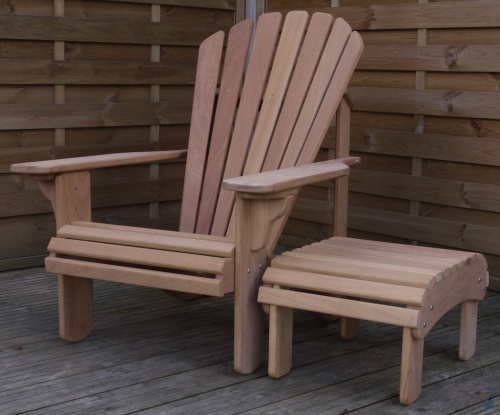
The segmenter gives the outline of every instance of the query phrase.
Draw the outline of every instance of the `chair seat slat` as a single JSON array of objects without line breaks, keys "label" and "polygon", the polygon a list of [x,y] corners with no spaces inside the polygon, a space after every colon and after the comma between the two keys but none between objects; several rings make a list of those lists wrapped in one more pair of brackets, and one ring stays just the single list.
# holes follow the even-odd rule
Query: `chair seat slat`
[{"label": "chair seat slat", "polygon": [[448,268],[453,271],[459,268],[464,261],[458,261],[455,259],[426,258],[424,262],[421,256],[417,256],[406,253],[401,253],[385,251],[368,250],[354,247],[347,247],[336,245],[330,247],[326,240],[323,244],[313,244],[296,250],[296,252],[310,252],[328,255],[337,258],[344,258],[364,262],[368,261],[376,263],[399,265],[431,270],[435,270],[436,273]]},{"label": "chair seat slat", "polygon": [[285,270],[272,267],[265,272],[264,283],[273,284],[283,287],[287,287],[322,292],[344,296],[353,296],[365,299],[389,302],[420,307],[426,292],[426,289],[369,281],[360,281],[356,279],[291,270]]},{"label": "chair seat slat", "polygon": [[144,228],[136,226],[119,225],[103,223],[79,221],[75,221],[70,225],[113,230],[119,230],[154,235],[171,236],[175,236],[179,238],[186,238],[194,240],[226,243],[233,246],[235,241],[227,237],[221,236],[199,234],[195,233],[172,231],[162,229],[148,228]]},{"label": "chair seat slat", "polygon": [[194,238],[176,238],[174,235],[158,233],[153,234],[148,232],[144,233],[118,229],[111,229],[96,227],[84,226],[66,225],[58,230],[57,236],[64,238],[75,239],[107,243],[111,244],[135,246],[147,248],[160,249],[204,255],[211,255],[221,257],[232,257],[234,250],[234,244],[230,243],[215,241],[209,239],[205,240]]},{"label": "chair seat slat", "polygon": [[439,248],[420,246],[400,244],[378,241],[365,240],[345,237],[336,237],[329,239],[327,243],[338,246],[350,246],[359,247],[359,248],[398,253],[408,253],[412,255],[419,256],[426,258],[441,258],[446,259],[450,258],[458,260],[466,260],[469,258],[473,259],[479,257],[479,254],[475,253]]},{"label": "chair seat slat", "polygon": [[85,258],[90,258],[103,261],[121,262],[134,264],[138,264],[151,267],[162,267],[170,269],[177,269],[195,272],[204,272],[214,274],[220,274],[224,273],[227,262],[225,258],[207,256],[139,247],[110,244],[99,242],[93,242],[81,240],[76,240],[53,237],[49,243],[48,248],[48,252],[63,255]]},{"label": "chair seat slat", "polygon": [[431,272],[418,271],[402,267],[381,267],[377,268],[372,265],[368,264],[363,265],[354,261],[338,261],[335,259],[330,259],[326,256],[306,254],[284,253],[272,260],[272,267],[291,269],[302,271],[319,273],[329,275],[335,275],[345,277],[363,279],[376,282],[389,283],[403,285],[411,287],[426,288],[431,287],[436,282],[435,273]]}]

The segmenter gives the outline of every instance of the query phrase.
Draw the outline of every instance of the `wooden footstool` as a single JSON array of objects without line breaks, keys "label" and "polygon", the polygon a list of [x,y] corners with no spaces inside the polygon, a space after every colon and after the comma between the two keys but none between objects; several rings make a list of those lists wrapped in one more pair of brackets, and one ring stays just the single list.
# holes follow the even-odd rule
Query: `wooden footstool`
[{"label": "wooden footstool", "polygon": [[265,284],[259,291],[258,302],[270,305],[269,373],[270,377],[281,377],[291,370],[293,309],[298,309],[342,316],[342,337],[351,338],[356,335],[359,319],[399,325],[403,327],[400,397],[401,403],[408,405],[417,399],[421,392],[423,350],[424,338],[438,320],[455,305],[461,304],[461,321],[459,351],[459,359],[466,361],[475,354],[478,301],[484,298],[488,281],[487,264],[482,254],[458,251],[371,241],[340,237],[330,239],[282,254],[274,259],[264,275],[263,280]]}]

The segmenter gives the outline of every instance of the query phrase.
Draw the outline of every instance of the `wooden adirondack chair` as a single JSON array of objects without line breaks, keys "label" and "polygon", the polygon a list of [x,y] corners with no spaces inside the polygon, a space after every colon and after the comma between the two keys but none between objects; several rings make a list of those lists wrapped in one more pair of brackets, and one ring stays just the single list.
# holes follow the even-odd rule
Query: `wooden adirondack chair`
[{"label": "wooden adirondack chair", "polygon": [[[290,12],[284,22],[280,13],[265,14],[259,18],[252,47],[248,53],[254,22],[247,20],[233,26],[228,36],[221,80],[218,84],[224,39],[222,31],[210,37],[200,46],[188,150],[103,155],[73,159],[24,163],[11,166],[13,172],[33,174],[38,179],[42,191],[51,201],[56,217],[57,236],[50,241],[46,266],[48,271],[58,273],[59,294],[60,336],[68,341],[77,341],[86,337],[92,329],[92,279],[99,279],[153,287],[181,292],[218,296],[235,290],[235,369],[242,373],[252,372],[260,365],[264,349],[264,314],[256,299],[262,276],[300,187],[312,182],[348,175],[349,164],[357,161],[338,150],[344,159],[311,164],[337,111],[337,136],[349,135],[349,106],[344,94],[363,47],[361,37],[344,21],[319,12],[311,17],[305,12]],[[156,163],[187,155],[186,172],[179,232],[135,228],[91,222],[91,205],[89,171],[99,168],[130,164]],[[249,174],[249,182],[242,185],[228,183],[221,187],[222,180]],[[266,184],[264,193],[254,194],[251,183]]]}]

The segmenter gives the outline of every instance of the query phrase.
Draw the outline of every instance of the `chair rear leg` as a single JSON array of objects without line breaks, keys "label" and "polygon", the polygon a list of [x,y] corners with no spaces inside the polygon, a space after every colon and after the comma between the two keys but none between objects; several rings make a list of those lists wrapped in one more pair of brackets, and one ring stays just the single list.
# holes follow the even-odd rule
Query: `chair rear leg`
[{"label": "chair rear leg", "polygon": [[278,378],[286,374],[291,370],[292,360],[293,315],[293,309],[271,305],[269,319],[269,358],[268,367],[269,377]]},{"label": "chair rear leg", "polygon": [[81,340],[88,336],[92,330],[93,324],[93,279],[82,278],[64,275],[58,275],[58,280],[59,322],[59,334],[62,339],[72,342],[76,342]]},{"label": "chair rear leg", "polygon": [[463,361],[467,361],[475,354],[476,346],[477,320],[479,301],[470,300],[461,303],[461,319],[460,330],[459,353],[459,359]]},{"label": "chair rear leg", "polygon": [[407,327],[403,327],[403,336],[402,351],[401,370],[400,393],[400,402],[405,405],[408,405],[415,401],[419,396],[421,391],[422,379],[423,351],[424,343],[424,339],[417,339],[413,337],[412,329]]},{"label": "chair rear leg", "polygon": [[341,338],[344,340],[350,340],[354,338],[359,334],[360,324],[360,320],[355,318],[343,317],[341,319]]}]

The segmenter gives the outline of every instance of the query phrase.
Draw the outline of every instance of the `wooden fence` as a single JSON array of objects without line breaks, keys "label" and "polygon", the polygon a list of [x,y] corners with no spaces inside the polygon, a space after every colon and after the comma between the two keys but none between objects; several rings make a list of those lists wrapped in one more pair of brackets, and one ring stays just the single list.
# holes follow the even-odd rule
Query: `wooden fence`
[{"label": "wooden fence", "polygon": [[[204,38],[219,30],[226,30],[244,15],[244,2],[240,0],[106,0],[92,1],[64,0],[0,0],[0,270],[40,265],[45,255],[48,240],[54,232],[54,223],[49,203],[44,199],[33,180],[9,173],[9,164],[17,162],[126,151],[185,148],[188,132],[197,47]],[[116,168],[98,172],[92,176],[94,217],[98,221],[170,228],[176,228],[182,187],[183,163],[172,163],[159,165]]]},{"label": "wooden fence", "polygon": [[[457,0],[453,1],[401,0],[267,0],[267,10],[287,11],[293,9],[327,12],[345,19],[362,34],[366,49],[350,87],[354,100],[351,151],[362,158],[361,167],[351,172],[349,219],[350,235],[367,238],[428,244],[482,252],[486,254],[492,275],[500,275],[500,4],[497,0]],[[291,244],[300,244],[304,238],[317,239],[328,235],[330,219],[328,213],[331,195],[325,186],[307,190],[288,225],[284,239]],[[499,279],[493,278],[493,286],[499,287]]]}]

